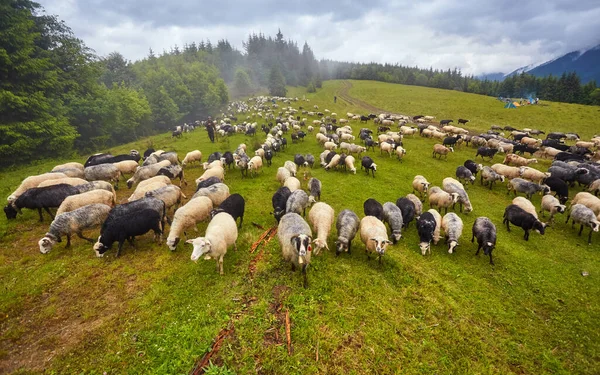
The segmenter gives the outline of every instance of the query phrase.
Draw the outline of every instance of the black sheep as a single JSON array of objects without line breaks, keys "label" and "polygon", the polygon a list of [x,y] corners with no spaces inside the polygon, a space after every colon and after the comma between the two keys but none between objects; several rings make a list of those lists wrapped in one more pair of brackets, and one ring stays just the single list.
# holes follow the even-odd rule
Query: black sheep
[{"label": "black sheep", "polygon": [[221,159],[224,160],[224,164],[227,165],[228,169],[230,169],[234,162],[234,158],[232,153],[229,151],[227,151],[222,154]]},{"label": "black sheep", "polygon": [[560,178],[553,176],[551,176],[544,179],[542,183],[549,187],[551,191],[555,192],[555,195],[558,199],[561,204],[565,204],[568,199],[569,194],[568,189],[568,184]]},{"label": "black sheep", "polygon": [[478,255],[481,249],[483,248],[484,255],[489,255],[491,265],[495,265],[492,259],[492,251],[495,247],[497,238],[496,237],[496,229],[495,225],[491,222],[489,218],[485,217],[478,217],[475,221],[472,228],[472,237],[471,242],[473,243],[475,238],[477,238],[478,244],[478,249],[475,255]]},{"label": "black sheep", "polygon": [[377,147],[378,143],[371,138],[366,138],[364,141],[365,146],[367,150],[368,151],[371,147],[373,150],[374,151],[376,145]]},{"label": "black sheep", "polygon": [[518,144],[513,146],[513,153],[523,155],[524,153],[528,153],[531,155],[538,151],[538,148],[531,147],[525,144]]},{"label": "black sheep", "polygon": [[103,224],[100,237],[98,241],[94,246],[97,256],[101,256],[110,249],[113,243],[118,241],[119,245],[116,255],[118,257],[126,238],[133,246],[133,241],[136,236],[142,235],[153,229],[155,236],[162,236],[162,217],[157,211],[150,209],[143,209],[134,211],[127,211],[120,214],[109,214],[109,218]]},{"label": "black sheep", "polygon": [[559,140],[567,137],[565,133],[559,132],[552,132],[548,134],[547,133],[546,139],[550,139]]},{"label": "black sheep", "polygon": [[408,228],[409,223],[414,219],[416,212],[416,208],[414,204],[410,199],[404,197],[400,198],[396,201],[396,205],[401,209],[403,220],[403,227]]},{"label": "black sheep", "polygon": [[383,221],[383,207],[381,203],[374,199],[370,198],[363,203],[363,207],[365,215],[366,216],[373,216],[377,218],[382,221]]},{"label": "black sheep", "polygon": [[363,156],[361,162],[361,169],[365,168],[364,169],[368,176],[370,170],[371,170],[373,178],[374,178],[374,174],[377,169],[377,166],[371,158],[367,156]]},{"label": "black sheep", "polygon": [[272,197],[272,201],[273,211],[272,213],[277,221],[278,223],[284,214],[285,216],[286,210],[287,201],[291,193],[289,188],[284,186],[279,188]]},{"label": "black sheep", "polygon": [[446,120],[441,120],[440,123],[440,125],[447,125],[452,122],[454,121],[450,119],[444,119]]},{"label": "black sheep", "polygon": [[315,157],[311,154],[307,154],[305,157],[306,162],[311,169],[314,165],[315,161]]},{"label": "black sheep", "polygon": [[149,148],[144,152],[143,156],[143,160],[144,160],[151,155],[151,154],[155,152],[155,149],[153,148]]},{"label": "black sheep", "polygon": [[52,186],[31,188],[27,190],[14,201],[5,206],[4,209],[7,219],[15,219],[18,213],[20,213],[22,208],[37,209],[39,214],[40,222],[43,222],[42,209],[43,209],[54,219],[54,215],[50,212],[49,208],[58,208],[67,196],[79,194],[80,190],[76,186],[72,186],[67,184],[50,185]]},{"label": "black sheep", "polygon": [[241,195],[236,193],[231,195],[222,202],[217,209],[213,209],[211,212],[211,217],[213,217],[217,214],[221,212],[225,212],[229,214],[233,217],[234,221],[240,218],[238,228],[242,228],[244,214],[245,210],[245,200]]},{"label": "black sheep", "polygon": [[207,163],[211,164],[210,163],[217,160],[221,160],[222,156],[223,155],[219,152],[214,152],[209,155],[207,162]]},{"label": "black sheep", "polygon": [[443,143],[444,146],[454,146],[458,141],[458,140],[462,139],[462,135],[458,135],[454,137],[448,137],[444,138]]},{"label": "black sheep", "polygon": [[458,121],[459,124],[465,124],[470,121],[466,119],[463,119],[459,118]]},{"label": "black sheep", "polygon": [[332,150],[325,156],[325,161],[326,165],[329,164],[333,157],[337,154],[336,152]]},{"label": "black sheep", "polygon": [[575,161],[582,162],[586,161],[586,158],[582,155],[575,154],[568,152],[559,152],[554,158],[554,160],[569,162],[570,161]]},{"label": "black sheep", "polygon": [[303,167],[308,165],[308,164],[305,159],[305,157],[301,154],[295,154],[294,159],[294,163],[299,167]]},{"label": "black sheep", "polygon": [[469,159],[465,161],[463,165],[475,176],[477,176],[478,171],[482,168],[481,164],[477,164],[477,163]]},{"label": "black sheep", "polygon": [[478,149],[475,157],[480,156],[481,156],[483,160],[484,157],[489,157],[490,159],[491,160],[498,151],[497,149],[485,147],[479,147]]},{"label": "black sheep", "polygon": [[264,156],[266,161],[267,161],[268,166],[271,166],[272,162],[273,155],[273,151],[270,149],[266,150],[265,151]]},{"label": "black sheep", "polygon": [[115,163],[127,160],[131,160],[139,162],[140,156],[138,152],[134,150],[129,154],[122,154],[115,156],[108,154],[103,154],[104,156],[94,158],[90,160],[86,161],[85,167],[103,164]]},{"label": "black sheep", "polygon": [[99,154],[91,155],[86,161],[84,164],[84,167],[105,163],[106,162],[103,160],[107,160],[113,157],[111,154],[107,153],[101,153]]},{"label": "black sheep", "polygon": [[433,240],[434,232],[437,225],[437,222],[434,216],[429,212],[423,212],[418,219],[416,224],[420,240],[419,246],[423,255],[426,255],[427,252],[431,253],[430,247]]},{"label": "black sheep", "polygon": [[178,165],[170,165],[166,167],[162,167],[157,173],[157,177],[159,175],[163,175],[168,177],[169,179],[173,180],[177,178],[179,178],[180,182],[180,186],[182,182],[187,186],[187,182],[185,181],[184,174],[182,167]]},{"label": "black sheep", "polygon": [[196,192],[200,189],[203,188],[205,188],[218,183],[222,183],[221,179],[217,177],[213,176],[214,177],[209,177],[208,179],[201,181],[200,182],[197,187]]},{"label": "black sheep", "polygon": [[506,226],[508,231],[510,232],[510,227],[509,223],[521,227],[525,232],[524,239],[527,241],[529,237],[529,231],[533,229],[537,231],[543,236],[545,232],[545,228],[546,224],[541,222],[533,215],[527,212],[517,205],[511,204],[505,210],[503,218],[503,222]]}]

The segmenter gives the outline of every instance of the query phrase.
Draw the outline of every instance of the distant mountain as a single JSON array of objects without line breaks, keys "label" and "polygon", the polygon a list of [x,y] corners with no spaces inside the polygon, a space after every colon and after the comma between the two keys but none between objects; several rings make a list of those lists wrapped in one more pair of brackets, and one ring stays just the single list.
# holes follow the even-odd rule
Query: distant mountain
[{"label": "distant mountain", "polygon": [[600,44],[590,49],[571,52],[559,57],[540,64],[532,64],[517,69],[507,74],[499,73],[489,73],[478,76],[478,78],[483,79],[502,81],[507,77],[520,74],[523,72],[540,77],[551,75],[560,77],[563,73],[575,71],[583,84],[593,80],[600,84]]}]

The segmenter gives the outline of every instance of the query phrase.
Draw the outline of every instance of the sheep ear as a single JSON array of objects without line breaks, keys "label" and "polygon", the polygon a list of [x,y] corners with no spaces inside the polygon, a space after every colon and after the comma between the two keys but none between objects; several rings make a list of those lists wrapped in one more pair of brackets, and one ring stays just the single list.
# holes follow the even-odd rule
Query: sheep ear
[{"label": "sheep ear", "polygon": [[298,235],[295,235],[291,237],[290,241],[293,245],[295,243],[293,242],[297,239],[295,238],[298,238]]},{"label": "sheep ear", "polygon": [[189,239],[185,241],[187,242],[185,243],[188,243],[193,244],[194,240],[195,239]]}]

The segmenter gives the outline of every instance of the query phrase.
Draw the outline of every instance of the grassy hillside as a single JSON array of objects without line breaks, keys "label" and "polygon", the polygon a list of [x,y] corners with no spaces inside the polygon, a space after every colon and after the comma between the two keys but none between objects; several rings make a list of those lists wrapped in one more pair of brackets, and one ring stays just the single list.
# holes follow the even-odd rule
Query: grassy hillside
[{"label": "grassy hillside", "polygon": [[[242,179],[238,170],[230,170],[225,179],[231,191],[246,197],[246,216],[238,240],[238,251],[230,250],[225,257],[223,277],[215,273],[215,261],[190,262],[191,245],[181,244],[175,253],[152,242],[151,234],[138,238],[135,249],[126,244],[120,258],[115,258],[115,247],[100,259],[96,259],[89,243],[75,237],[71,250],[59,243],[47,256],[39,253],[37,242],[48,229],[49,220],[39,224],[36,212],[26,210],[13,222],[1,217],[0,260],[0,373],[187,374],[222,329],[232,329],[212,359],[212,373],[302,374],[313,373],[343,374],[386,373],[595,374],[600,360],[600,331],[596,322],[600,312],[600,286],[595,279],[600,272],[600,237],[595,235],[591,246],[560,215],[544,237],[534,232],[526,243],[520,227],[508,232],[501,224],[504,207],[510,203],[504,183],[490,191],[475,183],[468,190],[475,211],[460,215],[466,225],[456,254],[448,254],[442,241],[425,258],[420,254],[415,224],[411,224],[400,243],[389,248],[381,266],[365,257],[363,244],[355,237],[352,255],[327,252],[314,258],[309,270],[309,289],[302,289],[300,275],[283,262],[277,237],[251,254],[249,249],[264,231],[251,224],[256,223],[266,229],[276,224],[271,215],[271,196],[279,186],[275,178],[276,169],[296,153],[317,155],[322,151],[312,135],[277,155],[258,177]],[[403,162],[372,151],[368,153],[379,166],[375,179],[358,170],[356,175],[316,168],[310,172],[324,183],[322,198],[338,212],[348,207],[363,217],[362,202],[371,196],[383,203],[410,193],[413,175],[422,174],[436,186],[476,152],[463,147],[443,161],[430,158],[434,141],[417,137],[405,139],[406,158]],[[359,101],[394,112],[434,115],[440,118],[468,117],[481,130],[493,123],[529,126],[512,120],[503,122],[474,104],[457,108],[458,102],[501,104],[492,98],[408,86],[352,81],[350,90],[347,83],[332,80],[314,95],[292,87],[287,95],[309,98],[310,102],[296,102],[295,106],[326,108],[341,115],[347,112],[368,113]],[[174,140],[166,134],[108,150],[116,154],[149,146],[184,153],[197,148],[207,157],[211,152],[233,150],[243,141],[251,151],[264,138],[261,133],[254,139],[239,134],[211,145],[203,129]],[[582,135],[594,133],[593,123],[585,122],[595,108],[550,103],[547,107],[517,109],[536,111],[539,123],[552,123],[564,113],[574,114],[565,123],[579,124]],[[477,216],[488,216],[498,228],[498,246],[494,253],[495,266],[484,256],[475,257],[476,245],[470,244],[471,227]],[[50,161],[3,175],[0,191],[6,197],[24,177],[49,170],[61,161]],[[186,168],[188,198],[195,192],[193,180],[203,172],[200,166]],[[284,324],[286,310],[290,313],[292,353],[288,356]],[[132,193],[123,186],[117,194],[122,201]],[[355,101],[349,102],[339,96],[344,88]],[[192,237],[203,234],[207,224],[202,223],[197,234],[187,233]],[[336,233],[333,228],[328,245],[333,249]],[[550,164],[545,160],[537,166],[543,170]],[[538,207],[541,197],[534,196],[533,203]],[[353,123],[355,131],[365,125]]]}]

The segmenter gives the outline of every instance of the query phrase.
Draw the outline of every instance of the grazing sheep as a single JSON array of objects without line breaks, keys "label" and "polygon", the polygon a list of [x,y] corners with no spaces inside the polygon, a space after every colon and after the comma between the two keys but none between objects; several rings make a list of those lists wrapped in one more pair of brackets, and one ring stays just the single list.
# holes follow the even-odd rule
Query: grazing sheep
[{"label": "grazing sheep", "polygon": [[203,170],[208,170],[212,168],[217,168],[219,167],[224,168],[225,165],[224,160],[225,160],[222,156],[222,158],[215,160],[214,160],[210,162],[206,162],[202,164]]},{"label": "grazing sheep", "polygon": [[372,198],[368,198],[370,199],[365,200],[363,204],[363,207],[365,216],[373,216],[379,219],[379,220],[383,220],[383,206],[376,200]]},{"label": "grazing sheep", "polygon": [[423,204],[422,202],[416,195],[412,194],[407,194],[406,197],[408,199],[412,202],[413,202],[415,210],[414,212],[415,216],[419,216],[423,211]]},{"label": "grazing sheep", "polygon": [[113,164],[101,164],[97,165],[86,167],[84,171],[85,175],[85,179],[89,181],[94,181],[98,180],[114,182],[115,184],[115,188],[117,187],[121,174],[120,170]]},{"label": "grazing sheep", "polygon": [[463,166],[459,166],[456,170],[456,176],[458,180],[465,183],[469,182],[473,184],[475,180],[475,176],[472,173],[467,167]]},{"label": "grazing sheep", "polygon": [[493,164],[491,167],[492,171],[493,170],[497,173],[505,177],[510,180],[511,179],[517,178],[521,176],[522,168],[512,167],[501,164]]},{"label": "grazing sheep", "polygon": [[332,168],[335,167],[337,167],[340,162],[341,157],[339,154],[335,154],[331,159],[324,169],[327,171]]},{"label": "grazing sheep", "polygon": [[68,196],[79,194],[81,192],[77,187],[65,184],[59,184],[40,188],[38,187],[28,189],[17,198],[4,207],[4,211],[6,215],[7,219],[16,219],[17,213],[21,213],[21,208],[37,209],[41,223],[43,221],[42,212],[42,208],[54,219],[54,215],[50,212],[49,208],[58,208]]},{"label": "grazing sheep", "polygon": [[479,255],[480,250],[483,249],[484,255],[489,255],[491,265],[495,265],[492,258],[492,252],[496,245],[496,228],[489,218],[485,217],[478,217],[475,221],[472,228],[472,237],[471,242],[473,243],[475,238],[477,238],[478,244],[478,249],[475,255]]},{"label": "grazing sheep", "polygon": [[281,187],[273,194],[272,199],[273,212],[272,213],[277,221],[278,223],[282,216],[286,214],[287,201],[291,193],[290,188],[283,186],[285,187]]},{"label": "grazing sheep", "polygon": [[139,166],[138,162],[137,162],[133,160],[126,160],[118,162],[112,164],[120,171],[121,175],[121,176],[125,176],[127,174],[134,174],[137,169]]},{"label": "grazing sheep", "polygon": [[156,182],[145,184],[142,187],[138,186],[131,196],[127,199],[128,202],[132,202],[140,199],[144,197],[147,192],[164,187],[168,185],[161,181],[156,181]]},{"label": "grazing sheep", "polygon": [[218,214],[212,219],[207,227],[205,236],[185,241],[193,245],[193,250],[191,256],[191,260],[195,262],[203,255],[207,260],[211,258],[217,260],[217,270],[221,276],[224,274],[223,269],[223,259],[228,247],[233,245],[235,250],[237,250],[236,242],[238,235],[236,224],[230,214],[222,212]]},{"label": "grazing sheep", "polygon": [[368,174],[370,169],[371,170],[373,178],[376,170],[377,170],[377,166],[371,158],[367,156],[364,156],[361,161],[361,169],[363,169],[364,168],[366,173]]},{"label": "grazing sheep", "polygon": [[387,202],[383,204],[383,222],[387,223],[390,228],[392,235],[392,241],[395,245],[402,237],[401,231],[404,224],[403,221],[402,212],[398,206],[391,202]]},{"label": "grazing sheep", "polygon": [[589,170],[584,168],[574,168],[570,166],[566,168],[564,168],[561,166],[553,164],[548,170],[552,177],[556,177],[568,183],[573,186],[578,177],[578,175],[589,174]]},{"label": "grazing sheep", "polygon": [[590,231],[588,237],[588,244],[591,245],[591,241],[592,231],[598,232],[600,228],[600,221],[596,218],[596,214],[591,209],[587,207],[582,204],[575,204],[571,206],[571,210],[567,218],[566,223],[568,223],[569,219],[572,219],[572,228],[576,223],[580,225],[580,230],[578,235],[581,236],[584,226],[590,226]]},{"label": "grazing sheep", "polygon": [[489,182],[490,190],[491,190],[493,186],[493,184],[497,181],[504,182],[505,178],[504,176],[500,174],[495,172],[491,167],[485,166],[482,171],[480,178],[480,181],[481,185],[487,185]]},{"label": "grazing sheep", "polygon": [[157,175],[158,171],[163,167],[171,165],[170,161],[165,160],[154,164],[138,168],[134,174],[131,178],[127,180],[127,184],[128,188],[130,188],[141,181],[149,179]]},{"label": "grazing sheep", "polygon": [[388,240],[386,227],[381,220],[373,216],[365,216],[360,223],[360,234],[361,240],[365,245],[365,249],[368,259],[370,259],[370,254],[374,252],[377,254],[379,263],[381,264],[381,258],[385,253],[386,248],[392,242]]},{"label": "grazing sheep", "polygon": [[[146,180],[141,181],[137,186],[135,190],[144,188],[148,185],[160,182],[164,183],[165,185],[169,185],[171,184],[171,180],[169,177],[162,175],[158,176],[155,176]],[[145,190],[148,191],[150,190]]]},{"label": "grazing sheep", "polygon": [[216,177],[220,179],[222,181],[224,181],[224,176],[225,172],[223,168],[219,166],[215,166],[215,167],[209,169],[204,172],[199,178],[194,181],[197,185],[202,181],[209,179],[211,177]]},{"label": "grazing sheep", "polygon": [[242,228],[244,214],[245,210],[245,200],[241,195],[236,193],[231,195],[220,204],[218,208],[213,209],[211,212],[212,217],[221,212],[225,212],[231,215],[235,221],[240,217],[238,228]]},{"label": "grazing sheep", "polygon": [[57,216],[63,213],[72,211],[84,206],[92,204],[103,204],[112,207],[116,205],[116,197],[114,193],[104,190],[93,190],[74,195],[71,195],[65,198],[57,210],[56,215]]},{"label": "grazing sheep", "polygon": [[526,212],[532,214],[537,220],[538,218],[537,212],[535,207],[531,202],[531,201],[526,198],[522,197],[515,197],[512,202],[513,205],[517,205],[518,206]]},{"label": "grazing sheep", "polygon": [[182,198],[187,198],[183,193],[179,187],[174,185],[168,185],[163,187],[149,191],[145,193],[145,197],[154,197],[159,199],[163,201],[167,209],[173,207],[177,208],[181,204]]},{"label": "grazing sheep", "polygon": [[596,197],[588,192],[580,192],[576,194],[571,202],[571,206],[577,204],[582,204],[587,207],[591,209],[595,214],[595,215],[600,216],[600,198]]},{"label": "grazing sheep", "polygon": [[186,234],[185,231],[190,228],[194,228],[197,232],[196,224],[210,218],[210,213],[213,208],[212,200],[205,196],[201,196],[192,199],[175,211],[174,217],[170,227],[170,231],[166,243],[170,250],[174,251],[180,241],[180,237],[182,233]]},{"label": "grazing sheep", "polygon": [[230,196],[229,188],[226,184],[218,183],[205,188],[200,189],[194,194],[193,199],[202,196],[206,196],[210,198],[213,203],[213,206],[216,207],[218,206]]},{"label": "grazing sheep", "polygon": [[550,218],[548,222],[553,223],[555,213],[564,213],[566,209],[565,205],[560,203],[558,199],[550,195],[546,195],[542,197],[541,204],[541,208],[540,212],[544,218],[544,212],[546,211],[550,212]]},{"label": "grazing sheep", "polygon": [[248,169],[250,172],[251,176],[255,176],[259,170],[261,170],[263,165],[261,156],[253,156],[248,163]]},{"label": "grazing sheep", "polygon": [[524,239],[528,242],[529,235],[529,231],[533,229],[544,236],[546,224],[541,222],[533,215],[527,212],[517,205],[511,204],[505,210],[503,218],[503,222],[506,226],[508,231],[510,232],[510,227],[509,223],[521,227],[525,232]]},{"label": "grazing sheep", "polygon": [[187,185],[187,181],[185,180],[184,175],[183,168],[179,165],[170,165],[160,169],[157,173],[157,176],[163,175],[168,177],[172,180],[179,178],[179,185],[180,187],[183,182],[186,186]]},{"label": "grazing sheep", "polygon": [[66,177],[68,178],[63,178],[51,180],[47,180],[40,183],[37,187],[42,187],[60,184],[67,184],[73,186],[77,186],[81,185],[86,184],[89,182],[81,178],[73,177]]},{"label": "grazing sheep", "polygon": [[195,162],[201,163],[202,161],[202,155],[201,151],[197,150],[194,150],[187,153],[183,161],[182,162],[182,166],[184,167],[189,164],[191,164]]},{"label": "grazing sheep", "polygon": [[310,191],[309,199],[309,203],[315,203],[318,198],[319,202],[321,198],[321,190],[322,186],[321,181],[316,178],[311,178],[308,182],[308,187]]},{"label": "grazing sheep", "polygon": [[295,177],[290,177],[286,179],[284,183],[284,186],[287,187],[293,192],[297,190],[301,189],[301,184],[299,180]]},{"label": "grazing sheep", "polygon": [[297,167],[295,163],[291,161],[285,161],[284,166],[284,168],[288,169],[292,177],[295,177],[297,173]]},{"label": "grazing sheep", "polygon": [[397,146],[395,150],[396,155],[398,160],[402,161],[403,158],[406,154],[406,150],[401,146]]},{"label": "grazing sheep", "polygon": [[402,215],[404,228],[408,228],[409,224],[415,216],[416,210],[416,206],[411,199],[407,197],[402,197],[404,198],[400,198],[396,201],[396,205],[400,208]]},{"label": "grazing sheep", "polygon": [[56,165],[51,171],[52,172],[60,172],[60,170],[69,169],[77,169],[81,171],[82,173],[84,170],[84,165],[80,163],[76,162],[68,162],[60,165]]},{"label": "grazing sheep", "polygon": [[76,168],[64,168],[62,169],[58,169],[52,172],[53,173],[61,173],[66,175],[69,177],[79,178],[83,178],[86,176],[85,175],[84,171]]},{"label": "grazing sheep", "polygon": [[445,240],[448,245],[448,253],[452,254],[455,250],[459,244],[458,240],[462,234],[463,227],[463,223],[459,216],[454,213],[447,213],[442,219],[441,226],[445,234]]},{"label": "grazing sheep", "polygon": [[309,202],[308,195],[302,190],[298,189],[293,191],[287,200],[286,207],[286,213],[294,212],[298,214],[302,214],[302,216],[306,216],[305,209],[309,206]]},{"label": "grazing sheep", "polygon": [[355,159],[352,155],[347,155],[344,160],[345,165],[346,169],[350,171],[351,173],[356,174],[356,169],[354,165]]},{"label": "grazing sheep", "polygon": [[536,183],[541,184],[544,179],[548,177],[550,177],[550,173],[545,173],[529,167],[522,167],[521,172],[521,177]]},{"label": "grazing sheep", "polygon": [[307,268],[310,263],[312,250],[311,241],[312,243],[312,233],[310,227],[302,217],[295,213],[288,213],[283,216],[279,222],[277,233],[282,251],[282,255],[284,260],[292,263],[292,271],[295,271],[296,267],[301,267],[303,276],[303,285],[305,289],[308,285]]},{"label": "grazing sheep", "polygon": [[306,155],[305,156],[305,160],[307,164],[310,168],[313,168],[315,162],[315,158],[312,154],[308,154]]},{"label": "grazing sheep", "polygon": [[133,212],[119,211],[116,213],[111,212],[101,228],[101,234],[98,240],[94,245],[93,249],[95,250],[97,257],[102,257],[105,252],[109,250],[114,242],[118,242],[118,249],[116,255],[118,257],[126,238],[133,244],[133,238],[146,233],[151,230],[155,232],[155,237],[159,238],[162,234],[162,217],[157,211],[150,209],[142,209]]},{"label": "grazing sheep", "polygon": [[288,178],[291,177],[291,173],[288,169],[283,167],[279,167],[276,176],[277,180],[279,181],[282,186]]},{"label": "grazing sheep", "polygon": [[527,199],[531,199],[532,195],[538,192],[543,195],[550,193],[550,188],[546,185],[541,185],[519,178],[514,178],[508,182],[507,187],[508,188],[507,193],[508,194],[513,190],[516,197],[517,192],[525,193]]},{"label": "grazing sheep", "polygon": [[217,177],[214,176],[200,182],[197,186],[196,191],[197,191],[200,189],[205,188],[218,183],[221,183],[221,180]]},{"label": "grazing sheep", "polygon": [[507,154],[504,159],[503,164],[509,165],[512,164],[516,166],[526,166],[532,163],[537,163],[537,159],[529,159],[519,156],[515,154]]},{"label": "grazing sheep", "polygon": [[598,196],[598,194],[600,191],[600,179],[596,179],[590,184],[588,188],[588,192],[592,193],[596,196]]},{"label": "grazing sheep", "polygon": [[341,211],[337,218],[336,227],[338,234],[338,238],[336,242],[336,256],[343,252],[351,253],[351,243],[355,236],[358,230],[360,225],[360,221],[357,215],[353,211],[346,209]]},{"label": "grazing sheep", "polygon": [[108,216],[111,207],[100,203],[95,203],[78,208],[72,211],[56,215],[55,219],[51,224],[49,230],[38,243],[40,251],[43,254],[50,252],[53,246],[58,242],[62,242],[61,236],[67,236],[67,242],[66,247],[70,247],[71,243],[71,235],[75,233],[79,237],[93,243],[94,239],[84,237],[82,232],[85,230],[99,228]]},{"label": "grazing sheep", "polygon": [[333,208],[327,204],[322,202],[318,202],[310,209],[308,217],[309,218],[309,222],[316,233],[317,238],[312,241],[315,245],[314,254],[318,255],[321,249],[325,248],[329,250],[327,243],[327,239],[335,218]]},{"label": "grazing sheep", "polygon": [[437,208],[441,213],[441,209],[444,208],[446,214],[448,208],[456,203],[459,195],[455,192],[449,193],[436,186],[434,186],[429,189],[429,204],[430,208]]},{"label": "grazing sheep", "polygon": [[431,243],[434,239],[434,234],[439,224],[432,212],[428,211],[423,213],[418,219],[416,224],[420,240],[419,246],[422,254],[424,257],[427,253],[427,252],[431,253]]},{"label": "grazing sheep", "polygon": [[168,161],[173,165],[177,165],[179,164],[179,160],[176,152],[163,152],[159,154],[156,154],[159,152],[156,152],[152,154],[147,158],[146,158],[142,164],[142,166],[146,166],[158,163],[164,161]]},{"label": "grazing sheep", "polygon": [[22,181],[20,185],[7,199],[9,203],[15,201],[19,197],[26,191],[31,188],[38,187],[43,181],[67,178],[70,177],[62,173],[45,173],[40,175],[30,176],[26,178]]},{"label": "grazing sheep", "polygon": [[421,175],[416,175],[414,178],[412,183],[413,189],[412,193],[418,192],[422,199],[423,200],[424,200],[428,193],[429,186],[431,185],[427,180],[426,178]]},{"label": "grazing sheep", "polygon": [[447,147],[443,145],[439,144],[435,144],[433,147],[433,151],[432,155],[434,159],[439,153],[441,160],[442,154],[447,160],[447,154],[454,151],[453,147]]}]

